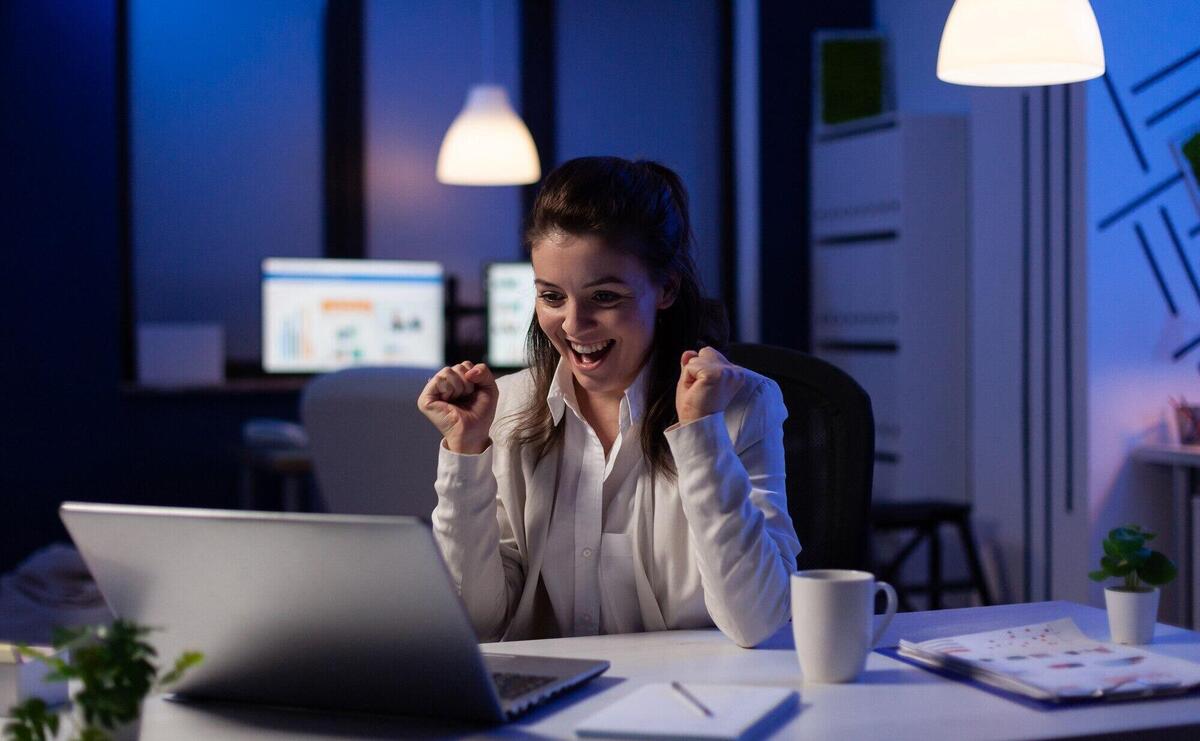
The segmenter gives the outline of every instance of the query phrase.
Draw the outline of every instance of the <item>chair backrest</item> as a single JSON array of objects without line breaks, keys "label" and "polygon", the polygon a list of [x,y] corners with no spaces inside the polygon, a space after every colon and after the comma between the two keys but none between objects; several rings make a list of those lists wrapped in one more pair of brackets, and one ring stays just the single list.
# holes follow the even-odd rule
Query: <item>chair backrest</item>
[{"label": "chair backrest", "polygon": [[852,377],[827,362],[797,350],[765,345],[736,343],[726,347],[729,360],[774,380],[780,386],[789,415],[784,425],[788,508],[803,549],[798,559],[798,568],[868,568],[869,513],[874,467],[874,420],[870,397]]},{"label": "chair backrest", "polygon": [[381,367],[363,367],[338,371],[314,378],[305,388],[301,402],[301,417],[308,434],[317,482],[328,510],[335,513],[406,515],[429,517],[436,503],[434,486],[441,435],[416,407],[419,393],[435,370]]}]

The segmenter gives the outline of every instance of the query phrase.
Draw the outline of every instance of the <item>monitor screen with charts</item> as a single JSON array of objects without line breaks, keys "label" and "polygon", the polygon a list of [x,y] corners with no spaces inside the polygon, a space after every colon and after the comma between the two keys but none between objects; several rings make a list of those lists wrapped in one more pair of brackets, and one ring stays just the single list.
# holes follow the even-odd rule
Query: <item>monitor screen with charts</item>
[{"label": "monitor screen with charts", "polygon": [[525,338],[533,316],[536,296],[534,285],[534,272],[530,262],[497,262],[487,265],[486,272],[487,315],[487,359],[492,366],[504,368],[525,367]]},{"label": "monitor screen with charts", "polygon": [[436,262],[359,260],[269,258],[262,262],[263,369],[269,373],[315,373],[362,365],[437,367],[444,365],[445,300],[443,267]]}]

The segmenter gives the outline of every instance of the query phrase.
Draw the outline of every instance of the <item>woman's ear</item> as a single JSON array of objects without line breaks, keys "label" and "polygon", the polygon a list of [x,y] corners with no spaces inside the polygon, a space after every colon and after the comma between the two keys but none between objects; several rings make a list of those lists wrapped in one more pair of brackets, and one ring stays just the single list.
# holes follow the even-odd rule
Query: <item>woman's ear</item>
[{"label": "woman's ear", "polygon": [[660,289],[659,299],[656,306],[657,310],[663,310],[669,308],[674,302],[677,296],[680,282],[677,276],[671,275],[664,282]]}]

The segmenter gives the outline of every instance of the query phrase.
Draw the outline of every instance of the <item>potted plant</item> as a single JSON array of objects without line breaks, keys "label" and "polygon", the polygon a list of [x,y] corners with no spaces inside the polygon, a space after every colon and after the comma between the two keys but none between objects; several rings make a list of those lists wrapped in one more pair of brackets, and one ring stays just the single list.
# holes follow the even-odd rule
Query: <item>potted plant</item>
[{"label": "potted plant", "polygon": [[1159,586],[1165,585],[1175,578],[1177,571],[1175,564],[1162,553],[1146,547],[1146,543],[1155,537],[1155,533],[1149,532],[1136,525],[1114,528],[1103,542],[1104,554],[1101,558],[1100,569],[1089,573],[1089,578],[1098,583],[1110,578],[1123,578],[1122,585],[1105,587],[1105,599],[1112,642],[1122,644],[1145,644],[1152,641],[1159,601]]},{"label": "potted plant", "polygon": [[187,651],[177,658],[172,668],[161,676],[154,662],[156,651],[144,638],[152,629],[119,619],[110,625],[55,629],[53,638],[54,654],[47,656],[26,647],[19,648],[25,656],[48,665],[50,669],[45,681],[77,681],[81,687],[73,696],[73,714],[60,715],[39,698],[30,699],[8,710],[11,722],[4,726],[4,737],[11,741],[45,741],[57,738],[62,716],[75,726],[70,738],[82,741],[109,741],[113,739],[136,738],[142,702],[151,691],[160,689],[180,679],[187,670],[201,662],[203,654]]}]

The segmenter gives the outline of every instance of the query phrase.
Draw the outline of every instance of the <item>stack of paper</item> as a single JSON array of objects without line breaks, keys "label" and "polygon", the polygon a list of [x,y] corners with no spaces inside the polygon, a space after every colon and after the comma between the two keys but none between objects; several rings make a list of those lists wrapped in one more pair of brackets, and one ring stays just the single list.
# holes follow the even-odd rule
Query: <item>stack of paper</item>
[{"label": "stack of paper", "polygon": [[[586,719],[575,729],[578,736],[631,739],[670,738],[675,739],[745,739],[772,727],[795,707],[798,697],[796,692],[790,688],[715,684],[686,683],[682,694],[664,682],[643,686]],[[698,702],[699,706],[688,700],[689,695]]]},{"label": "stack of paper", "polygon": [[1095,641],[1085,636],[1069,617],[1056,621],[914,643],[900,640],[899,654],[931,667],[949,670],[986,684],[1042,701],[1059,702],[1106,698],[1111,699],[1181,693],[1200,686],[1200,664],[1154,653],[1134,647]]}]

